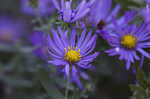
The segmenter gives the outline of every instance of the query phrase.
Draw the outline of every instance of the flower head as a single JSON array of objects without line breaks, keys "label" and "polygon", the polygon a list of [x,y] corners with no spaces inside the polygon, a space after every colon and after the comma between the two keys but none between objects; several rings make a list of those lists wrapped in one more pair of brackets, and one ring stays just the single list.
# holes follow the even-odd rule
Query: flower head
[{"label": "flower head", "polygon": [[[111,12],[112,4],[112,0],[96,0],[94,4],[91,7],[91,9],[89,13],[88,20],[91,24],[96,29],[98,33],[100,33],[103,38],[105,39],[105,33],[110,33],[108,32],[113,31],[114,27],[114,25],[112,23],[113,17],[114,19],[117,15],[120,9],[120,5],[116,5],[114,9]],[[119,26],[122,27],[123,27],[134,18],[135,14],[135,11],[127,11],[125,14],[116,20]],[[123,23],[127,22],[126,23],[126,24]]]},{"label": "flower head", "polygon": [[[92,35],[92,31],[91,31],[86,35],[86,29],[83,30],[80,37],[76,35],[75,27],[74,29],[73,29],[71,34],[69,38],[67,29],[63,34],[63,31],[58,26],[58,33],[56,30],[52,29],[52,31],[53,37],[48,36],[49,49],[49,53],[52,60],[49,60],[48,62],[57,66],[58,67],[62,68],[61,72],[64,72],[66,75],[67,77],[70,73],[72,81],[76,82],[81,89],[82,87],[79,78],[80,75],[81,77],[83,73],[82,70],[87,69],[91,69],[94,67],[90,64],[98,55],[98,53],[96,52],[92,54],[91,53],[94,49],[95,48],[97,35],[91,36]],[[78,38],[77,40],[76,37]]]},{"label": "flower head", "polygon": [[52,5],[52,1],[50,0],[22,0],[21,3],[21,8],[24,13],[30,14],[36,16],[34,15],[38,15],[42,17],[46,16],[51,14],[55,9]]},{"label": "flower head", "polygon": [[21,34],[23,31],[23,25],[21,21],[19,20],[17,20],[7,16],[0,16],[0,43],[12,43],[10,44],[15,43],[20,39]]},{"label": "flower head", "polygon": [[90,10],[90,6],[94,3],[95,0],[91,0],[88,2],[85,1],[87,0],[82,0],[82,1],[78,6],[76,9],[73,9],[71,8],[72,0],[67,1],[61,0],[61,7],[60,7],[58,2],[56,1],[58,0],[52,0],[54,4],[57,9],[59,14],[60,14],[60,19],[64,21],[65,22],[70,23],[75,22],[80,19],[84,17]]},{"label": "flower head", "polygon": [[112,15],[113,16],[115,17],[120,9],[120,7],[118,4],[112,12],[111,11],[112,0],[96,0],[94,4],[93,4],[89,13],[89,18],[88,18],[91,24],[95,27],[101,30],[105,26],[109,23],[110,23],[111,19]]},{"label": "flower head", "polygon": [[112,48],[106,51],[106,53],[107,53],[111,56],[120,55],[119,59],[121,60],[125,60],[126,62],[126,69],[128,70],[130,68],[130,64],[133,63],[134,63],[134,59],[136,60],[140,60],[139,56],[135,53],[137,52],[142,53],[140,54],[150,59],[150,54],[145,51],[144,50],[144,49],[149,48],[150,48],[150,32],[146,29],[147,25],[144,23],[142,24],[138,27],[137,28],[136,24],[132,25],[129,25],[122,29],[116,24],[115,23],[116,30],[114,32],[107,35],[109,39],[107,39],[107,40]]},{"label": "flower head", "polygon": [[46,56],[48,49],[46,42],[44,42],[44,37],[43,32],[37,31],[36,31],[34,32],[29,36],[29,40],[32,44],[34,47],[38,47],[34,50],[33,51],[34,55],[38,56],[39,57],[44,60],[47,60],[47,54]]}]

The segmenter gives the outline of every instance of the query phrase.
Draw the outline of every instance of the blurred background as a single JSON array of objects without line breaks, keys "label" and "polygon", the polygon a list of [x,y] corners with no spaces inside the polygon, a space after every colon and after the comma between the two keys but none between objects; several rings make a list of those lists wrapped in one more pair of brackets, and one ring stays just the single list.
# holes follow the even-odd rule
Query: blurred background
[{"label": "blurred background", "polygon": [[[41,54],[35,55],[34,52],[37,48],[38,50],[40,44],[35,44],[39,42],[34,42],[34,39],[38,39],[38,37],[33,37],[34,34],[33,31],[37,31],[41,30],[42,32],[43,28],[48,29],[44,32],[48,33],[49,29],[51,28],[51,24],[45,27],[39,28],[39,21],[33,16],[22,12],[21,7],[21,0],[1,0],[0,7],[0,99],[53,99],[48,96],[39,78],[40,74],[39,73],[39,69],[44,67],[52,78],[48,80],[51,81],[47,85],[54,84],[52,82],[56,81],[58,83],[54,83],[57,89],[62,93],[64,93],[64,87],[62,87],[65,82],[65,81],[59,78],[56,78],[55,72],[55,68],[49,64],[48,66],[46,59],[42,56],[39,55]],[[97,69],[93,72],[88,72],[91,76],[91,80],[87,81],[87,88],[86,92],[82,91],[81,99],[129,99],[132,94],[128,85],[129,84],[134,84],[136,80],[135,75],[132,70],[126,71],[124,62],[118,60],[118,57],[110,57],[102,51],[110,47],[105,41],[99,37],[97,44],[96,51],[100,51],[101,55],[95,60],[94,64]],[[112,4],[120,3],[122,6],[120,13],[121,16],[126,10],[133,9],[138,9],[144,7],[144,0],[114,0]],[[145,59],[144,64],[144,72],[148,75],[150,68],[150,60]],[[55,11],[53,15],[47,17],[47,21],[48,20],[52,21],[55,15]],[[49,92],[54,91],[54,87],[49,87]],[[138,65],[139,63],[138,61],[134,66]],[[60,82],[62,85],[59,85]],[[70,94],[72,94],[71,92],[70,90]]]}]

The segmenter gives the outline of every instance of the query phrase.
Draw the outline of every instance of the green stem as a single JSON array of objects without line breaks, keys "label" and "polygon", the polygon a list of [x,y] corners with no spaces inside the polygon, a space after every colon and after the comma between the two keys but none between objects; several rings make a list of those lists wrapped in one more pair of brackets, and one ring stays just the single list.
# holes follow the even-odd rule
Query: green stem
[{"label": "green stem", "polygon": [[43,23],[39,14],[39,12],[38,8],[35,9],[36,13],[36,14],[37,23],[38,21],[41,26]]},{"label": "green stem", "polygon": [[67,80],[65,92],[65,99],[69,99],[68,96],[69,90],[70,78],[70,72],[67,78]]}]

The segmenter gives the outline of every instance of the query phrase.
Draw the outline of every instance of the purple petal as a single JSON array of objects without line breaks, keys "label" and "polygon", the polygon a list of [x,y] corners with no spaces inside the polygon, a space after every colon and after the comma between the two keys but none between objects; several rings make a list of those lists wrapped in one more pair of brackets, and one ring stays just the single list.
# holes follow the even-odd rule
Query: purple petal
[{"label": "purple petal", "polygon": [[56,52],[56,54],[60,55],[58,56],[63,56],[63,53],[60,51],[52,40],[50,36],[50,34],[47,38],[48,42],[48,44],[50,47],[49,48]]},{"label": "purple petal", "polygon": [[150,59],[150,54],[143,50],[144,49],[138,48],[137,51],[139,51],[141,54]]},{"label": "purple petal", "polygon": [[126,69],[129,70],[130,68],[130,62],[131,61],[127,60],[126,65]]},{"label": "purple petal", "polygon": [[66,76],[68,77],[70,69],[69,66],[69,64],[66,64],[65,69]]},{"label": "purple petal", "polygon": [[70,36],[71,39],[70,40],[72,48],[76,47],[75,46],[75,42],[76,34],[76,30],[75,32],[76,28],[74,26],[72,32]]},{"label": "purple petal", "polygon": [[82,43],[84,40],[86,32],[86,27],[82,32],[80,38],[77,43],[77,47],[80,47]]},{"label": "purple petal", "polygon": [[140,67],[143,67],[144,59],[144,55],[142,55],[141,60]]},{"label": "purple petal", "polygon": [[109,22],[110,22],[112,18],[113,17],[111,16],[116,17],[120,9],[120,5],[119,4],[117,5],[116,6],[113,10],[109,16],[106,21]]},{"label": "purple petal", "polygon": [[60,10],[60,7],[57,0],[52,0],[53,3],[57,10]]},{"label": "purple petal", "polygon": [[91,23],[95,24],[96,26],[100,20],[105,20],[105,19],[107,16],[111,8],[112,0],[96,0],[96,1],[93,5],[91,9],[89,18]]},{"label": "purple petal", "polygon": [[67,1],[65,3],[65,7],[63,13],[63,18],[65,22],[70,22],[71,20],[72,11],[71,6],[71,2]]},{"label": "purple petal", "polygon": [[85,47],[85,46],[88,42],[91,37],[92,33],[92,31],[89,31],[89,32],[84,41],[82,45],[78,47],[81,49]]},{"label": "purple petal", "polygon": [[62,66],[68,64],[64,61],[62,60],[58,60],[57,59],[53,60],[50,60],[47,62],[57,66]]},{"label": "purple petal", "polygon": [[80,89],[82,89],[83,88],[81,83],[80,80],[78,73],[78,72],[75,66],[72,66],[72,77],[73,81],[77,84]]}]

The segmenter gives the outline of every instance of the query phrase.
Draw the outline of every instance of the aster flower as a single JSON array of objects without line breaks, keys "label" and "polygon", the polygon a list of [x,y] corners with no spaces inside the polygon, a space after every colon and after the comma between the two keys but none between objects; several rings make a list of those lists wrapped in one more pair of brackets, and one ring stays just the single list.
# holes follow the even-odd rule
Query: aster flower
[{"label": "aster flower", "polygon": [[145,51],[144,49],[149,48],[150,48],[150,33],[146,28],[147,25],[145,23],[141,24],[138,28],[136,25],[136,24],[125,26],[127,27],[121,28],[119,27],[115,21],[114,22],[115,28],[116,30],[112,33],[108,33],[110,34],[106,36],[110,39],[107,39],[107,40],[112,48],[108,50],[106,50],[106,54],[107,53],[111,56],[120,55],[119,59],[121,60],[125,60],[126,62],[126,69],[129,70],[131,62],[132,63],[134,63],[134,60],[140,60],[140,58],[137,54],[136,52],[142,53],[140,54],[148,58],[149,60],[150,58],[150,54]]},{"label": "aster flower", "polygon": [[38,15],[42,17],[50,15],[55,9],[53,5],[51,0],[22,0],[21,3],[21,8],[23,12],[29,14],[34,15],[32,16]]},{"label": "aster flower", "polygon": [[13,44],[17,42],[20,38],[21,34],[22,33],[24,29],[23,28],[23,24],[21,23],[24,23],[20,21],[22,20],[18,20],[11,18],[13,17],[4,16],[0,16],[0,43],[9,43]]},{"label": "aster flower", "polygon": [[94,2],[96,0],[91,0],[88,2],[85,1],[87,0],[82,0],[82,1],[78,6],[76,9],[73,9],[71,8],[72,0],[67,1],[61,0],[61,7],[60,7],[58,2],[56,1],[58,0],[52,0],[55,6],[58,11],[58,12],[60,15],[60,19],[64,21],[65,22],[70,23],[75,22],[80,19],[84,17],[86,15],[88,15],[86,14],[90,11],[90,7]]},{"label": "aster flower", "polygon": [[112,0],[96,0],[94,4],[93,4],[89,13],[89,17],[88,15],[89,18],[88,18],[91,24],[96,28],[101,29],[99,30],[103,29],[104,25],[105,26],[111,22],[111,17],[113,16],[115,17],[120,9],[120,6],[118,5],[114,8],[112,12],[111,11]]},{"label": "aster flower", "polygon": [[75,82],[80,87],[78,88],[83,88],[82,87],[79,76],[82,76],[83,72],[83,70],[88,69],[92,69],[93,67],[90,63],[98,56],[98,52],[96,52],[92,54],[91,53],[94,49],[95,48],[97,35],[96,34],[92,36],[92,31],[88,32],[87,37],[86,34],[86,29],[83,30],[80,37],[78,36],[76,40],[76,32],[74,27],[69,38],[68,34],[68,30],[66,30],[63,34],[63,32],[59,26],[58,28],[58,33],[56,30],[52,29],[52,31],[53,37],[48,37],[49,48],[49,52],[51,59],[51,60],[47,61],[50,63],[57,66],[59,68],[61,68],[61,72],[65,73],[65,75],[67,78],[69,74],[71,78],[71,81]]},{"label": "aster flower", "polygon": [[[91,24],[96,29],[98,33],[105,33],[107,32],[108,33],[114,29],[114,24],[113,26],[112,21],[113,17],[116,17],[120,9],[120,5],[116,5],[114,9],[111,12],[112,6],[112,0],[96,0],[94,4],[93,4],[89,13],[88,20]],[[117,19],[117,22],[120,27],[124,27],[126,25],[128,24],[123,24],[125,21],[126,23],[131,21],[134,17],[135,15],[135,11],[127,11],[124,15]],[[101,36],[104,38],[105,38],[104,34]]]},{"label": "aster flower", "polygon": [[39,57],[44,60],[47,60],[47,54],[46,56],[48,49],[46,42],[44,42],[44,37],[43,32],[37,31],[34,32],[29,36],[29,40],[32,44],[33,46],[37,47],[34,51],[33,49],[34,56],[35,54],[38,58]]}]

